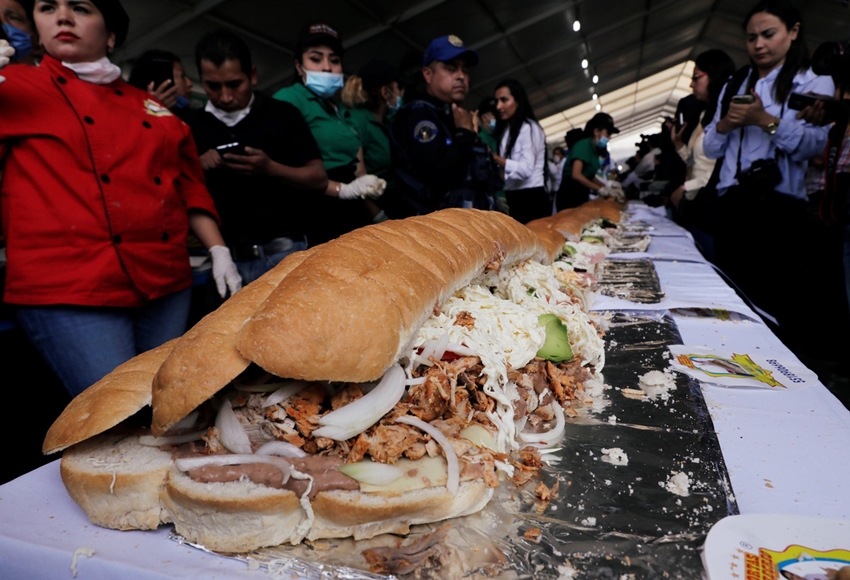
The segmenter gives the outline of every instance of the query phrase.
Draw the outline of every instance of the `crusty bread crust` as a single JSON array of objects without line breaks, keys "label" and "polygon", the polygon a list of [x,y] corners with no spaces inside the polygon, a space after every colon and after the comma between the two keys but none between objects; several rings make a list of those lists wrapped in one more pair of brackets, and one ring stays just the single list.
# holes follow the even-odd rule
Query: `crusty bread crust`
[{"label": "crusty bread crust", "polygon": [[585,226],[589,223],[601,218],[605,218],[617,223],[621,218],[621,206],[616,201],[608,199],[599,199],[589,201],[576,208],[563,210],[552,216],[535,220],[527,224],[550,248],[554,246],[555,237],[550,239],[550,235],[547,231],[558,233],[568,240],[577,240]]},{"label": "crusty bread crust", "polygon": [[562,252],[563,246],[566,240],[563,234],[552,228],[551,221],[544,218],[530,222],[525,225],[536,234],[546,246],[550,260],[554,261]]},{"label": "crusty bread crust", "polygon": [[622,213],[624,205],[610,198],[598,198],[598,199],[588,201],[585,205],[598,210],[600,216],[618,224],[621,219]]},{"label": "crusty bread crust", "polygon": [[205,317],[177,341],[172,353],[162,364],[153,381],[153,415],[152,432],[158,437],[205,401],[211,397],[248,367],[250,362],[235,349],[235,337],[244,322],[266,299],[284,278],[310,255],[313,249],[289,255],[274,268],[237,293],[216,310]]},{"label": "crusty bread crust", "polygon": [[85,512],[92,523],[104,527],[121,530],[138,529],[154,529],[171,520],[161,508],[159,495],[167,474],[173,463],[170,453],[153,447],[139,445],[137,435],[108,434],[89,439],[67,450],[63,455],[60,465],[60,474],[70,496]]},{"label": "crusty bread crust", "polygon": [[151,385],[155,375],[162,364],[172,351],[178,339],[174,339],[159,347],[137,356],[119,366],[109,374],[73,399],[49,429],[43,443],[43,453],[50,454],[100,434],[117,425],[151,403]]},{"label": "crusty bread crust", "polygon": [[[537,236],[516,221],[500,213],[458,209],[449,209],[424,216],[369,226],[352,232],[322,246],[293,270],[245,324],[237,337],[237,348],[242,355],[277,376],[298,379],[364,382],[377,379],[400,357],[418,329],[431,314],[434,308],[481,273],[488,265],[494,268],[532,258],[548,262],[547,249]],[[355,341],[356,336],[367,336],[368,340]],[[398,235],[402,227],[406,236]]]}]

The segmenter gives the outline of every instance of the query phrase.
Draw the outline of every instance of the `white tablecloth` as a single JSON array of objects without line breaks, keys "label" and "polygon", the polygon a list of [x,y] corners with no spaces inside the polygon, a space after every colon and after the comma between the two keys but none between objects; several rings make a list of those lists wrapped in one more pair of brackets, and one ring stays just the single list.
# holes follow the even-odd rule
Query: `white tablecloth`
[{"label": "white tablecloth", "polygon": [[[703,388],[741,512],[820,516],[850,519],[850,463],[844,459],[850,437],[850,413],[819,382],[815,387],[800,391],[738,390],[709,386]],[[84,546],[96,550],[93,558],[78,558],[78,578],[130,578],[142,580],[169,578],[267,578],[265,571],[248,571],[244,563],[202,553],[167,540],[168,527],[152,532],[117,532],[90,525],[81,510],[68,497],[60,481],[57,461],[0,487],[0,578],[52,579],[69,577],[73,551]],[[795,358],[761,322],[731,322],[714,319],[674,316],[685,344],[767,354],[782,358]],[[735,307],[729,309],[755,315],[741,302],[707,263],[660,261],[656,265],[661,284],[671,303],[684,297],[693,302],[703,297],[702,307],[715,307],[720,303]],[[691,244],[689,236],[653,210],[641,208],[635,218],[653,222],[657,237],[676,237]],[[626,303],[625,307],[640,311],[646,306]]]}]

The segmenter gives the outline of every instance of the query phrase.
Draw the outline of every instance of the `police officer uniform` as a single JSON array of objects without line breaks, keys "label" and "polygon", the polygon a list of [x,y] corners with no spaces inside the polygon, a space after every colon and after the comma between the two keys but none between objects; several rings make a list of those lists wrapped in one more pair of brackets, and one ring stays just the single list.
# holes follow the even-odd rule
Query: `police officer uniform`
[{"label": "police officer uniform", "polygon": [[[474,207],[485,209],[492,209],[492,194],[499,188],[486,183],[488,168],[491,177],[498,181],[498,174],[489,152],[473,131],[455,125],[452,105],[427,94],[401,107],[391,123],[390,134],[394,166],[398,183],[396,198],[382,200],[388,215],[395,218],[426,213],[447,207]],[[448,62],[459,57],[465,57],[471,65],[478,64],[478,55],[465,47],[458,37],[451,35],[435,39],[428,47],[423,58],[423,67],[434,61]],[[489,159],[491,167],[484,167]],[[476,161],[482,165],[476,170]]]}]

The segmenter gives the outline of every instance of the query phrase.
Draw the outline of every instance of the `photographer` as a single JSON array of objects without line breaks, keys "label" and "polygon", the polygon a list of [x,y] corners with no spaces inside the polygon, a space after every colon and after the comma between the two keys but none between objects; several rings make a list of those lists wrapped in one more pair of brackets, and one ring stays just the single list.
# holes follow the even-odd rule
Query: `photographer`
[{"label": "photographer", "polygon": [[716,256],[719,265],[757,306],[777,318],[783,338],[800,337],[797,320],[804,320],[801,305],[776,288],[788,275],[788,264],[798,264],[797,245],[784,243],[789,233],[803,231],[806,197],[804,178],[807,160],[821,152],[826,144],[827,130],[796,118],[798,113],[787,106],[791,92],[830,94],[834,91],[831,78],[818,76],[810,69],[801,14],[789,0],[763,0],[751,10],[743,23],[751,64],[734,75],[722,92],[713,121],[705,130],[704,149],[708,158],[723,159],[718,185],[719,203],[719,225],[716,240]]}]

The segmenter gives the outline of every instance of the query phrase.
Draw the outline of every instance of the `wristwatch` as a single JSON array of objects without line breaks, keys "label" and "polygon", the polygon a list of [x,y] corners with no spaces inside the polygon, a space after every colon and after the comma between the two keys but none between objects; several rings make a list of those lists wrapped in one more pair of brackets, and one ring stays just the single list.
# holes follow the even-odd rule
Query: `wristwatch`
[{"label": "wristwatch", "polygon": [[779,124],[780,121],[778,119],[774,121],[763,127],[763,130],[769,135],[774,135],[777,131]]}]

